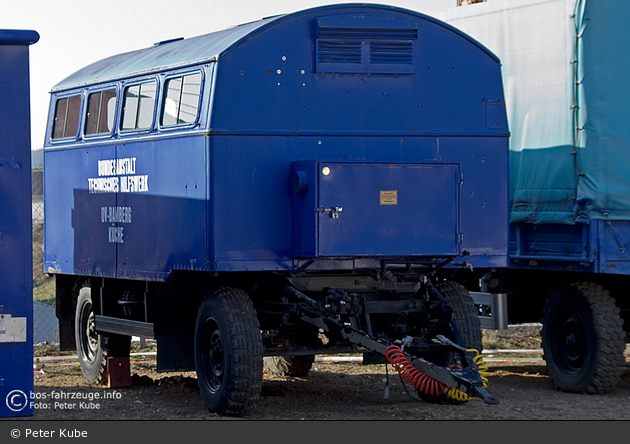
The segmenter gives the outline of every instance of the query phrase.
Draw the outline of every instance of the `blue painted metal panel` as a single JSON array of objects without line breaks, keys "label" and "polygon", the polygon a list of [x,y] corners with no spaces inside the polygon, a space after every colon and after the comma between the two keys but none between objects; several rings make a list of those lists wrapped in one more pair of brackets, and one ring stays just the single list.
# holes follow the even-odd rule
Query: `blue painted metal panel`
[{"label": "blue painted metal panel", "polygon": [[[207,253],[206,162],[206,137],[200,136],[171,138],[167,140],[122,144],[117,146],[117,159],[133,159],[134,169],[130,174],[121,176],[121,191],[117,196],[116,210],[107,208],[107,212],[118,211],[114,221],[108,223],[108,230],[116,230],[121,237],[114,239],[118,249],[117,264],[117,278],[138,278],[165,279],[172,270],[205,270]],[[100,236],[105,237],[104,231]]]},{"label": "blue painted metal panel", "polygon": [[[210,128],[221,132],[296,133],[389,135],[488,135],[508,137],[504,105],[500,65],[497,59],[480,46],[449,27],[423,15],[393,8],[367,7],[362,6],[318,8],[278,20],[242,45],[232,48],[230,53],[217,62],[217,75]],[[376,26],[386,29],[398,20],[411,21],[417,28],[418,39],[413,41],[411,52],[415,74],[346,74],[317,72],[315,68],[314,35],[319,18],[331,16],[337,17],[336,25],[351,29],[360,29],[365,31],[359,40],[366,45],[379,41]],[[492,107],[488,121],[488,106]],[[342,60],[337,65],[349,64]],[[340,45],[346,39],[339,37]],[[498,105],[500,113],[493,112]]]},{"label": "blue painted metal panel", "polygon": [[292,226],[292,255],[296,258],[313,258],[319,256],[317,239],[318,229],[318,188],[319,162],[315,160],[293,162],[290,179],[292,196],[291,208]]},{"label": "blue painted metal panel", "polygon": [[116,277],[116,244],[109,242],[106,225],[101,218],[101,208],[116,207],[115,178],[99,173],[99,161],[115,158],[115,144],[105,144],[81,149],[62,149],[44,152],[44,205],[45,217],[44,234],[45,238],[44,259],[44,271],[57,273],[107,277]]},{"label": "blue painted metal panel", "polygon": [[[209,59],[203,59],[204,83],[199,124],[179,129],[161,128],[157,122],[145,132],[124,135],[117,130],[101,141],[86,140],[81,132],[75,142],[46,140],[46,187],[48,231],[46,258],[60,272],[163,280],[172,269],[220,271],[294,270],[317,253],[317,229],[294,231],[296,208],[292,206],[291,173],[294,162],[324,159],[333,163],[372,164],[387,164],[430,164],[438,185],[434,196],[447,191],[448,197],[423,202],[448,213],[436,222],[449,232],[449,241],[413,247],[422,254],[450,254],[457,251],[469,251],[477,266],[507,265],[507,131],[499,61],[483,47],[452,28],[422,14],[378,5],[336,5],[294,13],[253,26],[248,34],[228,39],[218,59],[206,66]],[[348,74],[317,72],[314,58],[320,54],[314,45],[316,27],[349,29],[362,45],[361,58],[377,47],[376,61],[362,59],[361,63],[375,65],[386,62],[397,69]],[[86,194],[88,178],[98,179],[98,160],[122,162],[135,159],[135,175],[148,176],[148,191],[135,193],[117,192],[114,204],[109,197]],[[86,246],[65,245],[61,239],[77,239],[69,223],[72,212],[86,218],[80,243],[93,236],[117,246],[114,260],[98,269],[77,261],[75,250],[85,251]],[[454,210],[453,190],[442,184],[442,173],[455,165],[464,176],[459,202],[461,214]],[[413,45],[381,46],[381,31],[395,35],[407,28],[418,30]],[[404,246],[398,237],[398,244],[388,245],[384,240],[351,254],[381,256],[386,253],[399,254]],[[104,62],[93,65],[73,80],[83,85],[110,76]],[[428,199],[422,191],[430,185],[412,175],[398,180],[412,179],[419,199]],[[201,37],[186,48],[200,55],[208,41]],[[357,267],[351,260],[321,266],[342,269]],[[62,178],[62,169],[71,173],[62,191],[55,188]],[[413,72],[402,73],[395,65],[413,62]],[[140,54],[129,56],[138,66],[149,59]],[[90,206],[75,203],[74,189]],[[164,102],[162,95],[156,99],[158,117]],[[458,234],[463,243],[458,247],[451,244]],[[109,207],[116,208],[113,223],[109,218]],[[419,225],[420,213],[413,213],[414,225]],[[173,49],[182,42],[173,42],[163,46]],[[86,95],[92,87],[76,89]],[[405,176],[408,169],[400,167],[397,172]],[[203,189],[185,188],[204,183]],[[153,67],[142,74],[147,78]],[[123,174],[117,174],[121,187]],[[320,224],[315,218],[307,224]],[[167,71],[155,76],[163,79]]]},{"label": "blue painted metal panel", "polygon": [[[106,277],[165,279],[173,269],[206,270],[206,217],[205,136],[198,136],[138,143],[111,144],[81,149],[45,151],[45,173],[46,191],[45,198],[46,226],[45,270],[61,273]],[[113,187],[101,188],[103,182],[109,182]]]},{"label": "blue painted metal panel", "polygon": [[318,236],[319,256],[423,256],[430,257],[451,256],[460,255],[459,202],[460,175],[458,165],[448,164],[383,164],[367,163],[361,164],[320,162],[318,170],[319,200]]},{"label": "blue painted metal panel", "polygon": [[310,178],[317,177],[314,160],[303,160],[315,157],[333,162],[392,163],[430,163],[441,165],[448,160],[459,163],[464,178],[461,195],[461,232],[463,236],[462,251],[470,252],[468,259],[477,267],[507,266],[508,221],[507,210],[507,152],[505,139],[468,137],[405,137],[402,143],[400,137],[342,136],[299,136],[237,135],[213,135],[210,152],[211,190],[210,204],[213,212],[211,219],[213,269],[219,271],[251,270],[256,269],[289,270],[294,268],[292,259],[318,256],[316,245],[316,226],[317,190],[310,179],[307,194],[299,198],[292,190],[292,173],[298,169],[308,170]]},{"label": "blue painted metal panel", "polygon": [[594,268],[600,273],[630,275],[630,221],[606,220],[598,220],[592,222],[590,226],[591,232],[591,242],[593,255],[596,259],[594,262]]},{"label": "blue painted metal panel", "polygon": [[0,30],[0,141],[0,200],[2,206],[0,212],[0,281],[2,285],[0,292],[0,416],[33,416],[33,405],[30,398],[34,391],[33,370],[33,327],[31,185],[29,61],[29,45],[36,42],[39,37],[35,31]]}]

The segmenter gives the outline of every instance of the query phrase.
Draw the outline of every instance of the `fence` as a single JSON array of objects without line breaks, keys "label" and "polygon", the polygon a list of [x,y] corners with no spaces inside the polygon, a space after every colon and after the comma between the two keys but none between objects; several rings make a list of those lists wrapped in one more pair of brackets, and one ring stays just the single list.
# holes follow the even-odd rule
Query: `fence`
[{"label": "fence", "polygon": [[54,278],[43,271],[43,226],[44,216],[43,193],[43,169],[32,169],[32,219],[33,241],[33,288],[34,310],[33,315],[34,343],[59,343],[58,323],[55,314],[55,289]]}]

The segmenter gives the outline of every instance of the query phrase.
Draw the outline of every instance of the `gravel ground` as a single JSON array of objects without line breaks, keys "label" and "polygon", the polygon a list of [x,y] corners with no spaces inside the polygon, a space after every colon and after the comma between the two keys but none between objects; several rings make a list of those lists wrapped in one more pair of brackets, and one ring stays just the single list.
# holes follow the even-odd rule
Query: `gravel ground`
[{"label": "gravel ground", "polygon": [[[630,420],[630,364],[626,365],[621,382],[615,392],[604,395],[582,395],[559,392],[552,389],[544,361],[527,361],[533,355],[484,355],[489,368],[487,391],[501,402],[497,405],[486,405],[479,398],[457,405],[441,405],[419,402],[414,395],[410,396],[396,373],[389,367],[390,395],[386,400],[383,395],[387,378],[385,366],[365,365],[354,362],[333,363],[317,361],[306,378],[276,377],[265,371],[262,393],[255,411],[245,418],[224,418],[207,411],[198,390],[194,372],[157,373],[151,356],[141,355],[131,364],[132,387],[118,389],[89,385],[83,378],[77,364],[73,361],[45,362],[44,367],[35,376],[36,407],[34,416],[19,420],[279,420],[574,420]],[[534,349],[541,347],[535,328],[520,331],[484,332],[484,349],[505,348]]]}]

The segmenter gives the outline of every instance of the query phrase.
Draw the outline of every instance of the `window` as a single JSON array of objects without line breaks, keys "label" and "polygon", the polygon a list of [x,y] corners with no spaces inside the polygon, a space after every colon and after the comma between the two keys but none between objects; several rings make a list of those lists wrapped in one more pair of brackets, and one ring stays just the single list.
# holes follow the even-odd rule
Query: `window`
[{"label": "window", "polygon": [[126,87],[124,94],[122,126],[121,127],[122,130],[138,130],[147,129],[151,127],[153,123],[153,118],[155,105],[156,91],[156,81]]},{"label": "window", "polygon": [[80,114],[81,100],[81,95],[73,95],[75,96],[66,97],[58,100],[56,103],[52,134],[52,139],[58,139],[76,136],[78,131]]},{"label": "window", "polygon": [[89,94],[87,102],[87,110],[85,128],[85,134],[88,135],[111,133],[113,127],[116,105],[116,91],[114,88]]},{"label": "window", "polygon": [[196,121],[199,104],[199,99],[201,88],[201,73],[182,76],[169,79],[166,84],[165,89],[165,98],[162,112],[161,125],[167,126],[192,124]]}]

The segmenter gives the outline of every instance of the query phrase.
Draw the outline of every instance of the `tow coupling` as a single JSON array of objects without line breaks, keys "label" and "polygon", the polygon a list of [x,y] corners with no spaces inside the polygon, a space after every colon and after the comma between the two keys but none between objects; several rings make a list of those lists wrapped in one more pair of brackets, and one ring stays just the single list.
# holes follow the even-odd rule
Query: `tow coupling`
[{"label": "tow coupling", "polygon": [[467,349],[459,345],[442,335],[438,335],[433,339],[434,343],[457,352],[462,356],[465,362],[459,365],[441,366],[405,352],[405,340],[390,341],[372,337],[365,332],[353,327],[348,323],[342,323],[333,318],[334,314],[329,315],[323,307],[316,301],[292,287],[287,287],[285,291],[306,304],[295,304],[295,313],[301,320],[319,328],[325,333],[333,332],[340,335],[344,340],[385,356],[387,360],[397,371],[404,380],[412,385],[420,392],[430,395],[446,394],[450,398],[460,401],[464,401],[473,398],[480,398],[487,404],[495,405],[499,404],[499,400],[489,394],[485,388],[487,380],[485,376],[487,369],[477,350]]}]

